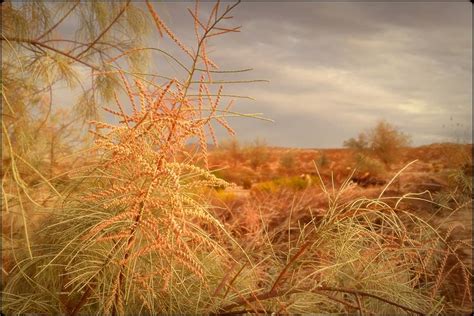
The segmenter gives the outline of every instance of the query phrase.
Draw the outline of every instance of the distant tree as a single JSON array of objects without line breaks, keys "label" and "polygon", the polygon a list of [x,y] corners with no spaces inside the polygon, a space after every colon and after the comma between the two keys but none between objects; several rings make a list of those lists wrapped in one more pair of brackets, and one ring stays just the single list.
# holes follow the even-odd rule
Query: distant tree
[{"label": "distant tree", "polygon": [[380,121],[369,133],[370,146],[370,150],[386,165],[396,162],[400,156],[400,149],[409,145],[410,143],[410,137],[404,133],[399,131],[394,127],[385,121]]},{"label": "distant tree", "polygon": [[369,143],[367,134],[363,132],[361,132],[358,136],[357,138],[351,138],[345,141],[344,142],[344,147],[350,148],[359,151],[366,151],[369,147]]},{"label": "distant tree", "polygon": [[344,142],[344,146],[355,150],[359,154],[371,155],[377,158],[387,166],[397,161],[400,157],[400,149],[409,145],[410,143],[410,137],[404,133],[398,130],[392,125],[383,120],[377,123],[375,127],[365,132],[361,132],[356,139],[352,137]]}]

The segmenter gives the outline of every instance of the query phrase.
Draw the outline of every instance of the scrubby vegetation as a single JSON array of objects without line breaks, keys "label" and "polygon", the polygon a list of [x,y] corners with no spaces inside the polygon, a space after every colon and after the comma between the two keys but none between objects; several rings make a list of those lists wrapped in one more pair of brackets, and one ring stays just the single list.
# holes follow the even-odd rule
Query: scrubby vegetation
[{"label": "scrubby vegetation", "polygon": [[364,132],[361,132],[356,139],[352,137],[344,142],[344,146],[354,150],[361,155],[370,155],[378,159],[386,165],[389,165],[396,162],[400,157],[400,150],[404,147],[408,146],[410,142],[409,136],[398,130],[386,121],[379,121],[374,128]]},{"label": "scrubby vegetation", "polygon": [[[472,155],[465,145],[457,147],[456,155],[448,158],[430,180],[439,186],[433,195],[416,176],[421,165],[431,171],[431,161],[412,162],[405,137],[385,122],[346,144],[356,152],[345,150],[284,150],[271,148],[261,140],[242,147],[235,138],[214,151],[207,148],[209,139],[217,145],[213,126],[217,124],[234,134],[225,118],[238,115],[261,119],[260,115],[235,113],[219,75],[248,70],[220,70],[206,49],[213,38],[240,30],[229,21],[236,3],[212,3],[209,12],[201,12],[198,2],[188,12],[194,24],[195,45],[182,42],[161,17],[155,3],[148,1],[141,6],[129,1],[125,3],[2,3],[2,162],[2,312],[9,314],[126,315],[151,314],[236,314],[351,313],[385,315],[471,313],[472,253],[470,224],[461,229],[459,223],[472,209]],[[179,73],[146,74],[146,53],[154,52],[179,69]],[[171,51],[144,46],[142,34],[151,27],[175,48]],[[68,104],[53,107],[59,82],[79,89],[81,93]],[[386,179],[386,184],[365,188],[353,182],[354,169]],[[71,14],[79,22],[77,37],[68,38],[60,26]],[[191,140],[197,140],[197,146],[188,146]]]}]

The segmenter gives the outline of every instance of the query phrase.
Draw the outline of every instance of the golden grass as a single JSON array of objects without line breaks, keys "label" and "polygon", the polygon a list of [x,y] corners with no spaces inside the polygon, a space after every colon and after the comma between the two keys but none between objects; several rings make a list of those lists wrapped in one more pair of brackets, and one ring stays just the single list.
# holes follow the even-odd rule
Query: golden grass
[{"label": "golden grass", "polygon": [[[472,276],[471,267],[458,255],[462,242],[448,239],[449,232],[444,236],[435,228],[409,210],[396,205],[405,205],[400,200],[410,200],[410,194],[403,198],[382,195],[383,190],[377,188],[369,198],[363,197],[347,181],[339,188],[322,188],[324,192],[313,188],[296,194],[292,192],[278,194],[272,193],[249,199],[240,212],[235,210],[227,225],[249,245],[248,252],[256,262],[268,272],[261,274],[260,287],[251,294],[223,307],[220,312],[231,314],[238,311],[278,311],[283,303],[286,313],[350,313],[358,311],[364,314],[402,314],[407,313],[428,314],[467,312],[471,309],[467,299],[471,296],[470,287]],[[249,213],[253,216],[258,228],[248,232],[244,227],[251,227]],[[463,275],[460,281],[448,280],[453,273]],[[461,296],[457,299],[448,294],[452,289]],[[429,199],[426,204],[434,204]],[[450,269],[446,269],[449,260]]]}]

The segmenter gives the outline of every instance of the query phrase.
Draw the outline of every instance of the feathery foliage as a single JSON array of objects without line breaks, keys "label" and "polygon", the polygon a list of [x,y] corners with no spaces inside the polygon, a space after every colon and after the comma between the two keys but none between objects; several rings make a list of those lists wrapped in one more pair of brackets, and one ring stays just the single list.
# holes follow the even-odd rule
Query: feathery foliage
[{"label": "feathery foliage", "polygon": [[[65,196],[61,195],[50,208],[46,227],[38,231],[28,248],[28,255],[12,250],[15,263],[9,273],[9,278],[3,294],[5,311],[38,312],[75,314],[85,312],[121,314],[145,311],[152,313],[188,313],[202,304],[199,300],[188,306],[182,295],[190,301],[195,298],[185,294],[190,284],[197,284],[202,291],[211,291],[206,281],[210,277],[205,262],[212,261],[225,267],[232,259],[225,249],[212,238],[212,234],[224,228],[208,211],[197,193],[202,187],[224,186],[228,184],[195,165],[201,159],[207,167],[207,132],[215,142],[213,123],[217,122],[233,134],[225,118],[233,102],[221,108],[223,86],[219,87],[214,96],[211,92],[212,72],[217,66],[206,53],[207,42],[211,37],[239,30],[222,28],[218,25],[228,17],[235,4],[223,8],[216,3],[207,21],[201,21],[197,4],[191,15],[195,21],[196,49],[192,51],[168,28],[149,1],[146,7],[159,32],[167,36],[189,59],[190,66],[175,60],[186,69],[187,77],[182,81],[175,79],[156,84],[114,63],[120,57],[130,55],[126,51],[113,58],[106,56],[109,46],[114,47],[115,33],[109,30],[125,16],[132,15],[126,22],[134,23],[140,11],[130,11],[131,2],[120,5],[100,3],[75,4],[65,15],[77,11],[83,22],[77,37],[90,43],[81,49],[79,45],[67,51],[61,46],[51,47],[45,43],[54,28],[32,34],[4,34],[3,40],[29,46],[30,53],[39,47],[43,52],[32,61],[40,79],[49,79],[49,90],[57,80],[66,81],[71,87],[75,77],[72,62],[78,62],[92,71],[94,83],[79,99],[95,107],[98,92],[104,101],[115,99],[115,107],[104,107],[105,111],[115,117],[116,125],[95,120],[90,122],[95,144],[88,152],[97,158],[94,164],[73,175]],[[187,140],[194,137],[199,138],[201,155],[188,157],[184,149]],[[28,16],[30,8],[5,5],[4,14]],[[123,106],[117,90],[121,86],[128,96],[128,106]],[[124,28],[140,32],[144,29],[133,24]],[[107,57],[109,61],[96,66]],[[51,78],[51,73],[61,74]],[[25,96],[25,104],[31,101]],[[45,14],[51,12],[45,7]]]}]

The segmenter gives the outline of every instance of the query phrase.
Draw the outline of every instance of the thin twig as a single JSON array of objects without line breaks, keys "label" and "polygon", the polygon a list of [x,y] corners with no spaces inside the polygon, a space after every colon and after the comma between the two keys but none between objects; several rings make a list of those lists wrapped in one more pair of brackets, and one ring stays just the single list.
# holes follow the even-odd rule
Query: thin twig
[{"label": "thin twig", "polygon": [[35,39],[38,41],[50,33],[64,21],[77,6],[80,2],[80,0],[78,0],[68,12],[66,12],[64,16],[56,23],[50,28],[41,35]]},{"label": "thin twig", "polygon": [[256,300],[256,299],[261,300],[271,299],[285,295],[288,295],[296,293],[308,292],[312,292],[317,293],[323,291],[329,291],[346,293],[353,294],[357,294],[362,296],[366,296],[374,298],[386,303],[400,308],[406,311],[414,313],[418,315],[424,315],[425,313],[418,311],[406,306],[397,303],[374,294],[358,290],[324,286],[321,286],[317,288],[298,288],[290,290],[289,289],[278,291],[271,292],[271,291],[261,294],[253,296],[248,297],[244,300],[237,300],[232,304],[231,304],[224,307],[219,311],[224,312],[231,311],[232,309]]},{"label": "thin twig", "polygon": [[16,42],[21,43],[25,43],[50,50],[67,57],[95,70],[100,70],[98,67],[91,64],[66,52],[60,50],[56,48],[35,40],[22,38],[12,37],[2,37],[2,41],[4,40]]},{"label": "thin twig", "polygon": [[131,0],[128,0],[114,19],[97,37],[94,41],[89,44],[87,48],[77,55],[77,58],[81,57],[84,54],[88,51],[103,37],[122,15],[130,4]]},{"label": "thin twig", "polygon": [[273,285],[270,291],[270,292],[274,292],[277,288],[280,282],[286,273],[288,269],[304,252],[309,245],[311,243],[307,242],[303,244],[303,245],[300,249],[291,259],[285,266],[278,276]]}]

